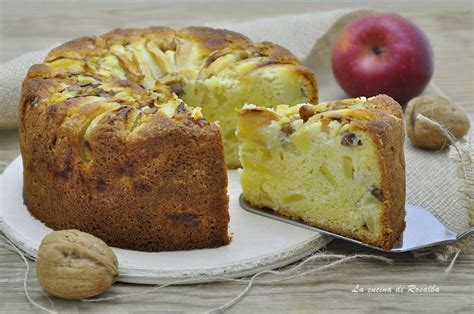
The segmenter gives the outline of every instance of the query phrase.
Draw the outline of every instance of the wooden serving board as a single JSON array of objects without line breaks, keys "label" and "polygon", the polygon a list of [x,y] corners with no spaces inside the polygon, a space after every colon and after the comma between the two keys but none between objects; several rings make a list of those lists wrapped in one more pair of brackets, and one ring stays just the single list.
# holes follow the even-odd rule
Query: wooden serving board
[{"label": "wooden serving board", "polygon": [[[238,199],[241,192],[237,170],[228,171],[229,181],[230,211],[230,228],[233,238],[232,243],[221,248],[183,251],[150,253],[112,248],[118,257],[119,265],[119,276],[118,281],[145,284],[155,284],[186,279],[186,283],[209,282],[223,277],[236,278],[252,275],[262,270],[277,268],[296,261],[313,253],[330,242],[331,238],[317,233],[276,221],[247,212],[240,207]],[[22,195],[23,177],[21,155],[11,163],[0,177],[0,227],[4,234],[29,256],[34,259],[40,244],[44,236],[52,231],[41,222],[32,217],[24,205]]]}]

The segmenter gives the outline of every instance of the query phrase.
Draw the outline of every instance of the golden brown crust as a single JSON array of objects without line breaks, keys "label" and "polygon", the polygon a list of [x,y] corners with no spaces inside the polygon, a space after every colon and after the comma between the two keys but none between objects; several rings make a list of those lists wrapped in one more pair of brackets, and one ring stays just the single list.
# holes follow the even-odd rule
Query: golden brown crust
[{"label": "golden brown crust", "polygon": [[66,58],[79,59],[86,56],[91,56],[100,55],[101,49],[97,47],[95,42],[95,38],[91,37],[82,37],[69,41],[55,48],[50,51],[44,61],[50,62],[59,58]]},{"label": "golden brown crust", "polygon": [[268,57],[272,62],[279,63],[287,63],[296,65],[300,64],[299,60],[287,49],[281,46],[267,41],[255,44],[257,50],[263,55]]},{"label": "golden brown crust", "polygon": [[146,251],[179,250],[220,246],[228,243],[227,225],[229,220],[228,209],[226,169],[223,157],[223,147],[219,130],[213,123],[201,128],[193,122],[180,124],[156,114],[153,119],[129,139],[120,126],[121,120],[111,124],[100,124],[89,137],[89,146],[96,157],[93,162],[83,162],[76,150],[79,146],[75,137],[67,137],[75,131],[79,120],[73,120],[59,126],[57,136],[62,137],[53,145],[48,147],[24,146],[24,186],[25,202],[32,215],[40,219],[48,226],[54,229],[78,228],[99,237],[111,246]]},{"label": "golden brown crust", "polygon": [[318,101],[319,92],[317,82],[315,77],[311,70],[303,66],[299,65],[298,65],[294,67],[294,70],[302,75],[306,80],[309,84],[309,88],[305,93],[309,94],[310,98],[310,99],[309,103],[316,104]]},{"label": "golden brown crust", "polygon": [[381,110],[390,114],[394,116],[399,119],[402,119],[403,115],[402,108],[394,99],[389,96],[384,94],[381,94],[374,97],[368,99],[364,106],[369,109],[374,109]]},{"label": "golden brown crust", "polygon": [[[384,212],[381,223],[383,227],[383,236],[372,244],[388,250],[397,244],[401,239],[402,233],[405,227],[405,170],[404,147],[404,129],[402,115],[402,108],[397,102],[387,95],[379,95],[370,99],[366,104],[368,108],[383,111],[381,112],[376,112],[377,117],[371,121],[361,124],[357,124],[356,127],[369,132],[377,148],[379,159],[379,167],[382,173],[381,188],[383,200]],[[389,114],[382,113],[387,111]]]},{"label": "golden brown crust", "polygon": [[107,46],[118,45],[125,45],[137,41],[144,39],[146,40],[161,41],[166,41],[170,42],[174,40],[176,36],[176,31],[170,28],[166,27],[150,27],[142,29],[137,28],[121,29],[119,28],[100,36],[107,44]]},{"label": "golden brown crust", "polygon": [[244,49],[251,43],[250,39],[243,35],[232,31],[221,29],[217,29],[206,27],[199,27],[194,26],[185,28],[178,31],[178,37],[187,40],[194,42],[210,52],[211,51],[220,50],[225,48],[236,49]]}]

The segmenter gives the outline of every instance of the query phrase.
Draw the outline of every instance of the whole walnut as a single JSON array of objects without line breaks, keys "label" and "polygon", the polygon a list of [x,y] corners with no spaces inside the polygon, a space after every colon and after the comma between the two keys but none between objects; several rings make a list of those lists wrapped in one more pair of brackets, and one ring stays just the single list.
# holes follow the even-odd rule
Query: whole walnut
[{"label": "whole walnut", "polygon": [[467,133],[470,127],[470,122],[464,110],[459,106],[440,96],[424,95],[412,99],[408,104],[405,113],[407,135],[414,145],[427,149],[433,150],[437,150],[441,148],[445,145],[449,145],[450,141],[443,132],[441,128],[426,119],[427,118],[443,126],[458,140]]},{"label": "whole walnut", "polygon": [[113,251],[101,240],[89,234],[76,230],[64,230],[53,232],[49,234],[42,240],[35,263],[37,278],[41,286],[48,294],[65,299],[78,299],[85,298],[97,295],[103,292],[113,284],[118,275],[118,264],[117,259]]}]

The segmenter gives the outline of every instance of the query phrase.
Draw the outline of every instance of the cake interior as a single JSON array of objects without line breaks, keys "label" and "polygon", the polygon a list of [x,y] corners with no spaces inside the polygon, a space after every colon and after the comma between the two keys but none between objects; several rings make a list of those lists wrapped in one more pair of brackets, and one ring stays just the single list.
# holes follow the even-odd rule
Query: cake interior
[{"label": "cake interior", "polygon": [[[335,110],[330,110],[328,102],[313,106],[304,103],[294,107],[278,106],[275,111],[258,109],[254,106],[245,106],[239,117],[238,134],[242,142],[240,148],[240,156],[243,168],[241,172],[241,182],[245,198],[254,206],[270,208],[280,213],[295,219],[300,219],[311,224],[334,232],[361,239],[377,238],[381,236],[383,208],[380,198],[381,174],[376,146],[371,134],[352,128],[350,120],[343,117],[359,115],[358,119],[368,119],[358,109],[363,109],[364,98],[339,103]],[[317,113],[304,122],[299,115],[310,109]]]},{"label": "cake interior", "polygon": [[235,134],[236,126],[236,110],[240,109],[245,103],[251,103],[266,107],[272,107],[281,103],[294,104],[309,101],[308,95],[312,94],[310,82],[292,68],[284,64],[259,67],[258,60],[250,59],[231,64],[223,71],[216,71],[208,78],[189,81],[184,86],[184,92],[181,97],[188,105],[201,107],[205,117],[212,121],[219,121],[224,141],[226,160],[229,167],[234,168],[240,164],[238,154],[238,140]]}]

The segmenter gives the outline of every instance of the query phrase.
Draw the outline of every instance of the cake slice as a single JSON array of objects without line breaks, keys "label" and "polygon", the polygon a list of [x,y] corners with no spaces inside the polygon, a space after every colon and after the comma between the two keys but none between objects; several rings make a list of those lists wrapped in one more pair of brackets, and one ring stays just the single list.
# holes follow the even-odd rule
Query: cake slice
[{"label": "cake slice", "polygon": [[239,112],[237,135],[240,141],[241,183],[245,200],[255,207],[272,209],[276,212],[295,220],[302,220],[310,225],[349,237],[389,250],[399,242],[404,228],[405,173],[403,141],[404,133],[401,106],[386,94],[370,98],[359,98],[321,103],[317,105],[303,104],[293,106],[279,105],[276,110],[247,105]]}]

